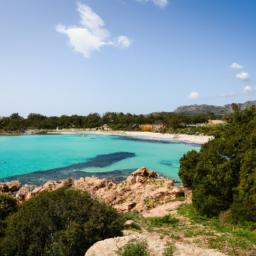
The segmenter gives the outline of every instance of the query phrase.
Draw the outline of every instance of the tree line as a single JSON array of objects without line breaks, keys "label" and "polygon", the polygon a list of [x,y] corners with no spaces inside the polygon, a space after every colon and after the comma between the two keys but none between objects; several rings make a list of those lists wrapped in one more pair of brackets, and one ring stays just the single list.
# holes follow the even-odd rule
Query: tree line
[{"label": "tree line", "polygon": [[138,129],[139,125],[148,124],[159,124],[163,125],[163,132],[171,129],[173,130],[184,127],[188,125],[200,123],[206,123],[208,119],[221,118],[216,116],[212,113],[193,115],[188,115],[171,112],[165,112],[153,113],[145,115],[138,115],[127,113],[128,114],[112,112],[108,112],[102,115],[95,112],[85,116],[77,115],[66,116],[68,115],[56,116],[45,116],[40,114],[32,113],[25,118],[16,113],[9,116],[0,118],[0,130],[8,132],[11,131],[22,132],[28,129],[55,129],[58,127],[59,129],[68,128],[97,128],[106,125],[114,130],[122,129],[123,130],[134,130]]}]

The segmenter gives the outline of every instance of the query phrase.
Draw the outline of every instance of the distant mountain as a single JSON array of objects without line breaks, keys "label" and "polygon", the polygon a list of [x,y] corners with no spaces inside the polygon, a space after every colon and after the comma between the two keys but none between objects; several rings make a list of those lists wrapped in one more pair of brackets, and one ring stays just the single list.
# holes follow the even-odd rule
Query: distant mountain
[{"label": "distant mountain", "polygon": [[[199,114],[213,113],[217,115],[221,115],[228,114],[232,113],[232,104],[228,104],[223,106],[219,106],[203,104],[201,105],[191,105],[178,107],[175,111],[177,113],[181,113],[190,115]],[[256,105],[256,101],[248,101],[244,103],[238,103],[241,109],[242,110],[246,109],[246,108],[254,105],[255,107]]]}]

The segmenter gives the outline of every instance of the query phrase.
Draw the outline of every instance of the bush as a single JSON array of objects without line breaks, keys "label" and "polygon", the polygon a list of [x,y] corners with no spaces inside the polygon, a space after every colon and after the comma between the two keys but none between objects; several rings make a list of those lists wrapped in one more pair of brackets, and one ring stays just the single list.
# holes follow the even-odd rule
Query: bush
[{"label": "bush", "polygon": [[180,159],[180,164],[179,175],[182,181],[184,186],[188,187],[192,187],[195,173],[195,167],[197,164],[199,160],[199,153],[196,151],[194,150],[189,152]]},{"label": "bush", "polygon": [[147,246],[147,243],[144,241],[140,241],[132,240],[126,245],[118,251],[118,255],[121,256],[150,256]]},{"label": "bush", "polygon": [[44,193],[28,201],[21,206],[16,213],[12,214],[6,221],[7,225],[4,238],[0,241],[0,255],[13,256],[55,255],[68,256],[83,255],[88,248],[97,241],[122,234],[123,220],[115,210],[108,206],[92,199],[88,194],[80,191],[76,191],[68,189],[61,189],[54,192],[48,193]]},{"label": "bush", "polygon": [[11,196],[5,193],[0,193],[0,220],[2,220],[6,218],[9,214],[15,211],[16,211],[17,207],[16,200]]},{"label": "bush", "polygon": [[235,194],[234,203],[232,208],[233,218],[237,221],[242,221],[240,222],[249,221],[256,222],[256,149],[251,149],[246,152],[242,161],[240,176],[240,183],[237,189]]},{"label": "bush", "polygon": [[189,152],[180,160],[180,169],[179,173],[184,185],[188,186],[193,188],[193,204],[200,214],[208,216],[217,216],[223,211],[231,209],[233,220],[237,222],[242,221],[256,221],[256,135],[256,108],[253,107],[240,112],[234,107],[234,113],[231,118],[229,124],[225,125],[221,131],[215,139],[202,146],[199,153],[193,152]]}]

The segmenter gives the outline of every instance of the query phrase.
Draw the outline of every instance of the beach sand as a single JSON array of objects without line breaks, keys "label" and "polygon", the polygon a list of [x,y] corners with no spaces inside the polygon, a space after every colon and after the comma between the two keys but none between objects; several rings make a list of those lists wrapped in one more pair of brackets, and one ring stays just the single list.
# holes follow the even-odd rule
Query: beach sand
[{"label": "beach sand", "polygon": [[213,139],[213,136],[197,135],[180,134],[158,133],[151,132],[131,131],[108,131],[86,130],[80,130],[73,129],[69,130],[63,130],[47,132],[50,134],[92,134],[107,135],[126,136],[141,139],[158,140],[174,142],[180,142],[197,144],[201,145],[204,144]]}]

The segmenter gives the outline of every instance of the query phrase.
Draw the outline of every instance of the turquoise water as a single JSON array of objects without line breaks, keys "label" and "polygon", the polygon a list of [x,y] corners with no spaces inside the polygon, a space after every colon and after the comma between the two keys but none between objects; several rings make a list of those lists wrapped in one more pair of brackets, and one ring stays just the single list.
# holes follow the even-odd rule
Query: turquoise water
[{"label": "turquoise water", "polygon": [[110,173],[117,170],[133,170],[139,167],[145,166],[156,171],[161,174],[178,180],[179,158],[188,151],[194,149],[199,149],[197,145],[176,143],[167,143],[152,141],[134,139],[117,136],[91,135],[47,135],[39,136],[4,136],[0,137],[0,179],[20,175],[25,175],[31,173],[38,172],[37,178],[53,169],[55,174],[62,171],[71,171],[91,173]]}]

